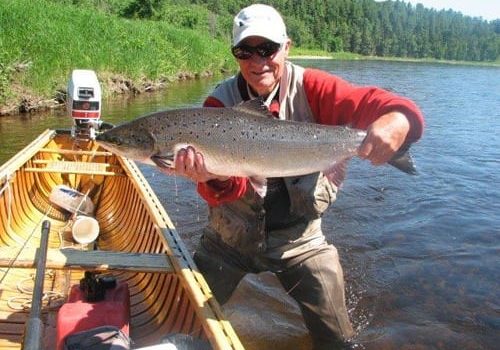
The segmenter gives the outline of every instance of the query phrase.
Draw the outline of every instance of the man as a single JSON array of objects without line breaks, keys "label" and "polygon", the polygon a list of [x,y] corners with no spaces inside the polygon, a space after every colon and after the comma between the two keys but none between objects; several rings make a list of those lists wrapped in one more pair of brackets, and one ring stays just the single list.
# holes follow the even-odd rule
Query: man
[{"label": "man", "polygon": [[[334,349],[354,335],[345,304],[343,274],[336,248],[327,243],[321,229],[321,215],[336,198],[337,188],[320,173],[297,177],[268,179],[268,192],[264,199],[256,194],[246,178],[216,176],[206,171],[202,154],[189,147],[178,152],[175,163],[175,173],[190,178],[198,183],[198,192],[209,203],[209,221],[194,257],[220,304],[226,302],[245,273],[274,272],[287,292],[298,302],[313,340],[315,349]],[[221,83],[205,101],[205,106],[214,107],[233,106],[245,100],[262,98],[275,118],[327,124],[347,124],[357,128],[367,129],[368,135],[359,150],[359,156],[377,165],[386,163],[400,147],[417,140],[422,134],[423,118],[419,110],[411,101],[374,87],[356,87],[339,78],[321,71],[303,68],[286,61],[291,42],[286,33],[286,28],[281,16],[275,9],[267,5],[255,4],[241,10],[234,19],[232,52],[241,68],[239,74]]]}]

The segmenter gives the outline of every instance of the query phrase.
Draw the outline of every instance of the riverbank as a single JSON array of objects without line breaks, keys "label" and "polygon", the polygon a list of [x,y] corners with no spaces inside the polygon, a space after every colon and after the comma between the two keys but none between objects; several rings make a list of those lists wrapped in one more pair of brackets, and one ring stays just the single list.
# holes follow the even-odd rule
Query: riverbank
[{"label": "riverbank", "polygon": [[[144,79],[134,80],[117,74],[96,72],[102,89],[106,98],[112,98],[116,96],[131,95],[137,95],[145,93],[150,93],[165,89],[180,81],[205,78],[220,74],[226,74],[229,70],[222,68],[217,72],[205,70],[200,73],[184,72],[180,72],[171,77],[154,80],[143,78]],[[67,93],[65,87],[61,87],[57,89],[51,94],[53,97],[42,96],[32,92],[27,87],[23,87],[18,81],[11,85],[11,97],[2,105],[0,105],[0,116],[15,115],[27,113],[35,113],[54,109],[65,108],[66,98]]]},{"label": "riverbank", "polygon": [[[207,70],[200,72],[180,72],[172,76],[155,80],[145,78],[133,79],[115,73],[97,72],[98,77],[106,98],[112,98],[116,96],[135,95],[154,92],[172,87],[177,82],[194,79],[201,79],[218,75],[224,76],[232,71],[226,68],[220,68],[216,71]],[[13,82],[11,98],[0,106],[0,116],[13,115],[28,113],[35,113],[54,109],[65,108],[66,92],[65,85],[52,92],[51,97],[36,94],[18,82]],[[500,62],[477,62],[453,61],[388,57],[364,56],[348,53],[331,53],[315,51],[311,53],[306,50],[299,50],[299,52],[292,52],[289,60],[364,60],[383,61],[429,63],[448,65],[463,65],[493,67],[500,67]]]},{"label": "riverbank", "polygon": [[496,61],[463,61],[443,60],[439,60],[431,58],[426,58],[396,57],[365,56],[358,54],[346,52],[329,52],[317,50],[312,50],[297,48],[292,48],[289,59],[316,59],[351,60],[361,60],[384,61],[404,62],[421,63],[433,63],[447,65],[463,65],[474,66],[495,67],[500,68],[500,59]]},{"label": "riverbank", "polygon": [[91,8],[44,0],[34,2],[27,0],[0,2],[0,22],[2,26],[0,33],[0,115],[7,115],[36,112],[53,108],[59,108],[64,105],[66,86],[72,69],[91,69],[96,72],[102,85],[104,99],[117,94],[135,94],[162,89],[176,81],[208,76],[235,69],[235,64],[227,49],[227,44],[210,33],[182,28],[160,21],[144,21],[120,17]]}]

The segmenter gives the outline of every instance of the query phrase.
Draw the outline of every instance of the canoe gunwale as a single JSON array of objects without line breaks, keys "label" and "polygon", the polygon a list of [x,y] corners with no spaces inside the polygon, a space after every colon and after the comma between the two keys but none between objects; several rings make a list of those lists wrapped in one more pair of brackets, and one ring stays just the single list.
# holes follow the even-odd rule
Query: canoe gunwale
[{"label": "canoe gunwale", "polygon": [[[140,197],[145,201],[146,206],[155,213],[154,217],[161,230],[164,243],[169,250],[168,255],[175,258],[171,259],[172,265],[177,273],[184,277],[180,280],[185,282],[193,292],[192,297],[192,301],[198,306],[199,311],[208,322],[211,329],[210,333],[214,338],[212,344],[221,343],[223,339],[234,339],[238,341],[233,344],[235,349],[244,349],[235,332],[223,315],[222,309],[211,292],[209,287],[184,245],[179,235],[176,231],[165,210],[154,193],[151,187],[135,163],[128,159],[120,157],[120,159],[129,176],[133,177],[137,181],[133,181],[134,185],[143,195]],[[176,247],[174,252],[171,247]]]}]

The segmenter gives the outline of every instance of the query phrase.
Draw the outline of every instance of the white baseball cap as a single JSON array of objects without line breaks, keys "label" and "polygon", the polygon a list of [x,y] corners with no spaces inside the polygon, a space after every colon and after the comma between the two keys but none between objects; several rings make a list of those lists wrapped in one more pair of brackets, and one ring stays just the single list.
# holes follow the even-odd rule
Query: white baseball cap
[{"label": "white baseball cap", "polygon": [[282,44],[287,40],[286,27],[284,22],[281,16],[277,10],[270,6],[262,4],[253,4],[243,9],[235,16],[233,24],[233,46],[237,45],[246,38],[252,36],[256,36],[263,37],[277,43]]}]

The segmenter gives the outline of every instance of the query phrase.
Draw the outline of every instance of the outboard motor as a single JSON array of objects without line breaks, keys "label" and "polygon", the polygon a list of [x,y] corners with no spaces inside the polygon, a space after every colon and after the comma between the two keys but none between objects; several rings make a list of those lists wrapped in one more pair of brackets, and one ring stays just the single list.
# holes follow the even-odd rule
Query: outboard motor
[{"label": "outboard motor", "polygon": [[96,131],[100,129],[101,123],[101,88],[95,72],[91,70],[73,70],[68,86],[67,110],[69,114],[73,119],[73,125],[71,130],[71,134],[73,138],[86,140],[95,139]]}]

